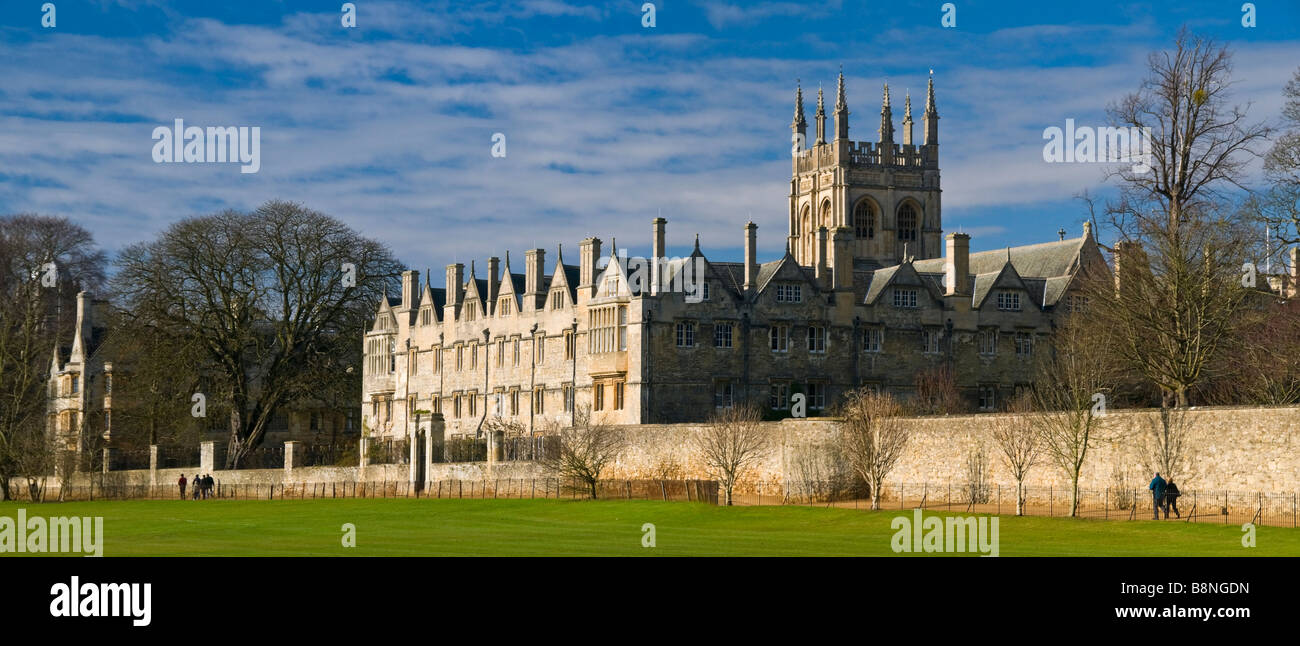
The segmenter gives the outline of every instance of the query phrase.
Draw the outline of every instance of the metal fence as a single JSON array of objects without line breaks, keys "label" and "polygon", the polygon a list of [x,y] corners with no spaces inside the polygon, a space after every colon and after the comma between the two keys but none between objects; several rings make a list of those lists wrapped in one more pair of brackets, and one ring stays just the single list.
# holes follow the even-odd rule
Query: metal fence
[{"label": "metal fence", "polygon": [[[1170,521],[1234,524],[1250,522],[1260,525],[1298,527],[1297,496],[1294,492],[1269,494],[1255,492],[1190,490],[1184,492],[1167,512]],[[886,483],[881,492],[881,509],[930,509],[967,513],[1012,514],[1016,512],[1016,487],[997,484],[978,486],[960,483],[900,483]],[[733,496],[733,503],[740,505],[818,505],[845,508],[870,509],[870,495],[865,485],[855,485],[847,481],[814,481],[767,484]],[[1155,510],[1151,494],[1144,488],[1080,489],[1076,517],[1118,520],[1153,519]],[[1024,514],[1031,516],[1070,516],[1072,494],[1069,487],[1024,487]],[[1159,515],[1164,521],[1167,511],[1162,508]]]},{"label": "metal fence", "polygon": [[305,466],[357,466],[359,462],[359,447],[357,442],[341,443],[305,444],[298,446],[294,456],[294,467]]},{"label": "metal fence", "polygon": [[433,442],[432,457],[432,462],[439,463],[474,462],[487,461],[487,438],[455,437]]},{"label": "metal fence", "polygon": [[[439,480],[421,488],[408,481],[339,481],[269,484],[225,483],[217,478],[210,497],[194,501],[191,488],[186,490],[186,500],[199,502],[210,499],[233,500],[285,500],[363,498],[499,499],[581,499],[590,498],[590,487],[581,481],[563,478],[501,478],[478,480]],[[605,480],[597,483],[597,499],[649,500],[718,503],[718,482],[699,480]],[[114,483],[111,477],[97,482],[93,478],[90,484],[34,492],[34,502],[61,502],[107,500],[175,500],[180,498],[179,488],[174,484],[152,486]]]},{"label": "metal fence", "polygon": [[553,435],[545,435],[543,436],[514,436],[504,438],[502,442],[502,459],[506,461],[538,461],[557,458],[560,452],[560,437]]},{"label": "metal fence", "polygon": [[[275,446],[268,446],[264,445],[253,449],[242,457],[237,465],[237,469],[282,469],[284,465],[285,451],[283,445]],[[215,463],[219,465],[224,463],[224,456],[220,462]]]},{"label": "metal fence", "polygon": [[158,469],[199,467],[201,462],[199,445],[158,445]]},{"label": "metal fence", "polygon": [[368,456],[369,464],[409,464],[409,438],[372,440],[368,443]]}]

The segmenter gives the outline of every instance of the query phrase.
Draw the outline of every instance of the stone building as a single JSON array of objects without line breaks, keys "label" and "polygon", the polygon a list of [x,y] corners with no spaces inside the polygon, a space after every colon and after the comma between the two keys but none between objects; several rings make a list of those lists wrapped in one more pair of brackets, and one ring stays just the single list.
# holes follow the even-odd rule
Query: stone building
[{"label": "stone building", "polygon": [[689,259],[665,259],[666,221],[652,220],[650,280],[637,280],[632,260],[603,251],[599,238],[581,240],[576,265],[565,263],[561,250],[550,264],[543,248],[525,251],[522,274],[507,259],[489,258],[482,278],[475,263],[448,265],[441,289],[414,271],[404,272],[400,295],[380,302],[372,329],[364,335],[363,417],[368,428],[379,437],[414,434],[434,414],[442,414],[449,434],[477,435],[488,418],[499,415],[531,430],[570,423],[575,406],[608,423],[647,423],[703,420],[717,408],[743,401],[759,402],[775,417],[788,410],[793,392],[803,392],[813,415],[832,406],[847,390],[869,384],[908,397],[921,374],[947,365],[971,406],[991,410],[1029,379],[1031,359],[1059,313],[1074,304],[1078,275],[1089,266],[1109,271],[1089,228],[1076,238],[971,254],[968,234],[942,234],[938,122],[933,79],[927,88],[922,141],[914,143],[910,96],[905,101],[901,143],[896,143],[889,89],[885,86],[876,143],[850,141],[844,83],[840,75],[831,134],[819,90],[813,141],[808,141],[801,89],[796,91],[786,253],[765,263],[757,259],[757,225],[744,225],[744,262],[711,262],[696,245]]},{"label": "stone building", "polygon": [[[78,467],[92,466],[103,448],[144,448],[149,442],[148,422],[151,411],[137,409],[138,399],[132,395],[138,385],[133,378],[134,353],[147,339],[125,339],[109,326],[110,302],[93,298],[89,291],[77,293],[75,325],[70,345],[55,343],[47,380],[46,429],[58,451],[78,453]],[[272,446],[289,439],[320,443],[354,439],[361,434],[355,407],[344,408],[313,400],[292,402],[274,415],[265,435],[265,443]],[[192,405],[189,395],[175,400],[175,413],[158,422],[177,432],[178,418],[200,439],[223,441],[228,437],[224,419],[214,415],[201,420],[186,417]]]}]

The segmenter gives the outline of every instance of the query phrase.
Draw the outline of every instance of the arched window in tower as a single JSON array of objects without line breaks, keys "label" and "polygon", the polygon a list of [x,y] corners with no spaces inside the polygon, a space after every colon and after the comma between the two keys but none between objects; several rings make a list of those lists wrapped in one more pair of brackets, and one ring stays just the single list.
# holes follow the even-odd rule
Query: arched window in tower
[{"label": "arched window in tower", "polygon": [[822,204],[819,216],[820,227],[829,227],[833,226],[833,222],[831,220],[831,214],[832,208],[830,200],[825,200]]},{"label": "arched window in tower", "polygon": [[875,213],[869,200],[864,199],[855,207],[854,216],[854,220],[855,234],[858,239],[870,239],[874,238]]},{"label": "arched window in tower", "polygon": [[906,204],[900,208],[898,215],[898,239],[904,241],[913,241],[917,240],[917,215],[914,207],[910,204]]}]

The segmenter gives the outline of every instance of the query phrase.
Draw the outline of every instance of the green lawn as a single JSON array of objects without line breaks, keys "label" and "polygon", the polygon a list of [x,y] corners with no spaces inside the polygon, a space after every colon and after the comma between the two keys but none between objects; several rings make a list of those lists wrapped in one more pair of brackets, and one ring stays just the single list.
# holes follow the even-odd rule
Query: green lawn
[{"label": "green lawn", "polygon": [[[368,556],[426,555],[433,556],[577,556],[846,556],[891,555],[892,518],[912,511],[864,511],[802,507],[718,507],[701,504],[640,501],[468,500],[350,499],[306,501],[139,501],[45,504],[0,503],[0,515],[15,519],[20,506],[31,516],[104,516],[105,556],[147,555]],[[1002,516],[999,523],[1001,556],[1300,556],[1300,530],[1260,526],[1253,550],[1241,547],[1241,526],[1142,521],[1114,521]],[[656,548],[642,548],[642,524],[655,524]],[[342,547],[343,523],[356,525],[356,548]]]}]

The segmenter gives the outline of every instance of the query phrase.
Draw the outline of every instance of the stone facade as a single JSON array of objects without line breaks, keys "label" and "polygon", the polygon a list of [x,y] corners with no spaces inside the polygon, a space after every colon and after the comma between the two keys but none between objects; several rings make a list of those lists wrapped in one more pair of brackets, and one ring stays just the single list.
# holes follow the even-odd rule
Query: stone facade
[{"label": "stone facade", "polygon": [[847,391],[867,384],[908,397],[922,372],[947,367],[970,404],[989,410],[1029,380],[1031,358],[1060,312],[1069,308],[1081,272],[1109,271],[1088,228],[1077,238],[971,255],[967,234],[941,234],[938,118],[932,81],[927,94],[923,143],[913,144],[910,97],[907,101],[901,145],[895,143],[887,87],[877,143],[849,141],[845,91],[841,75],[831,139],[820,97],[815,141],[807,142],[801,90],[797,94],[786,254],[770,262],[758,263],[755,224],[744,225],[744,262],[711,262],[698,247],[685,259],[665,258],[666,222],[652,220],[651,256],[642,267],[591,237],[578,243],[578,265],[566,264],[561,253],[548,266],[544,249],[527,250],[522,274],[514,271],[510,256],[488,259],[483,279],[475,263],[447,265],[444,287],[435,288],[415,271],[404,272],[400,296],[380,302],[373,327],[363,339],[366,356],[362,405],[365,424],[377,436],[413,435],[431,412],[444,414],[449,435],[476,435],[492,415],[510,419],[529,432],[569,423],[575,406],[610,424],[703,421],[715,408],[750,401],[762,404],[774,418],[787,414],[793,392],[803,392],[814,415],[829,408]]}]

